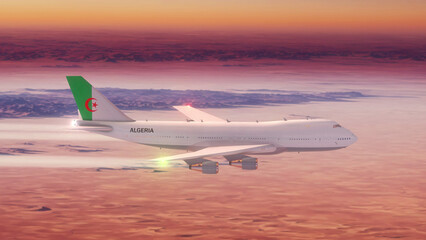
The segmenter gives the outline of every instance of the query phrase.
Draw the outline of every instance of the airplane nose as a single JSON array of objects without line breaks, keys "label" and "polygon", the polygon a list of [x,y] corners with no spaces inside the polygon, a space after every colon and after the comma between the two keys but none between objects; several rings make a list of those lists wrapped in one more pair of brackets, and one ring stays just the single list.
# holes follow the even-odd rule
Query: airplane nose
[{"label": "airplane nose", "polygon": [[358,137],[357,136],[353,134],[353,143],[355,143],[358,139]]},{"label": "airplane nose", "polygon": [[345,129],[347,133],[347,135],[350,139],[350,145],[355,143],[358,139],[358,137],[353,133],[349,130],[347,129]]},{"label": "airplane nose", "polygon": [[351,136],[352,144],[356,142],[357,142],[358,138],[356,135],[349,131]]}]

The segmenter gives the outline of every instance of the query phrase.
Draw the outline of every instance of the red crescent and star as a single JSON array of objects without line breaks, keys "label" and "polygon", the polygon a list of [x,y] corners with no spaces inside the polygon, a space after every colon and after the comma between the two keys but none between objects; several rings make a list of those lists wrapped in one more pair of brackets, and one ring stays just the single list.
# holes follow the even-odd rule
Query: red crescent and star
[{"label": "red crescent and star", "polygon": [[[98,105],[96,102],[96,98],[88,98],[85,103],[85,106],[87,110],[91,112],[94,112],[98,109],[96,109]],[[91,100],[92,102],[92,108],[89,108],[89,104]]]}]

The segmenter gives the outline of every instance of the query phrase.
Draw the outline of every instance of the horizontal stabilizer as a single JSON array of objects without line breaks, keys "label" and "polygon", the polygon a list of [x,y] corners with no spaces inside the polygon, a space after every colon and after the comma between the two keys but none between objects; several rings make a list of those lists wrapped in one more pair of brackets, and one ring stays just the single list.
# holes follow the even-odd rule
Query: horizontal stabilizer
[{"label": "horizontal stabilizer", "polygon": [[113,130],[112,127],[108,126],[80,126],[72,128],[72,130],[80,130],[96,132],[109,132]]}]

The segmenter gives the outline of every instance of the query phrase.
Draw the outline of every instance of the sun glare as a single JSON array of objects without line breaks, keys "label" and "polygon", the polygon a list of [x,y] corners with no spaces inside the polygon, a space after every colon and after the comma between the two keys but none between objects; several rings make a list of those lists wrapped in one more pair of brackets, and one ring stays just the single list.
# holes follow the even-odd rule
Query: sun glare
[{"label": "sun glare", "polygon": [[168,161],[166,160],[159,160],[158,163],[158,167],[162,168],[166,168],[168,165]]}]

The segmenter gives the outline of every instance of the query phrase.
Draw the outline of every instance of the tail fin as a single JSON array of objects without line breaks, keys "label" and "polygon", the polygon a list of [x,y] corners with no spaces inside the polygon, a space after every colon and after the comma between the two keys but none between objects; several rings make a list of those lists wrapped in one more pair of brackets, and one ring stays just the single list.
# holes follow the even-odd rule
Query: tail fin
[{"label": "tail fin", "polygon": [[68,76],[66,77],[72,92],[77,105],[78,109],[83,120],[108,121],[124,122],[135,121],[128,117],[123,113],[112,103],[81,76]]}]

